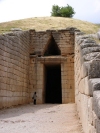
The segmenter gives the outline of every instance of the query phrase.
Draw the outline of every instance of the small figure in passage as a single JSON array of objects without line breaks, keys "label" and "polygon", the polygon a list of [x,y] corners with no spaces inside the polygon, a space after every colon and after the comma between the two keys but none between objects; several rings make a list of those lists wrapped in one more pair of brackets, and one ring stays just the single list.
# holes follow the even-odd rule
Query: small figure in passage
[{"label": "small figure in passage", "polygon": [[34,94],[32,98],[34,100],[33,103],[35,106],[36,104],[36,100],[37,96],[35,91]]}]

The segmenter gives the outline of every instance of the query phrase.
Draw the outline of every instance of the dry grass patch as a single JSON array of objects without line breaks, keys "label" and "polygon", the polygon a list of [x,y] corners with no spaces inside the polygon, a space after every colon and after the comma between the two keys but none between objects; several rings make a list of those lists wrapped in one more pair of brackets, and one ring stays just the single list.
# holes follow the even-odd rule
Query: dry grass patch
[{"label": "dry grass patch", "polygon": [[0,33],[7,32],[5,31],[10,31],[12,27],[13,28],[22,28],[20,29],[25,30],[34,29],[38,31],[42,30],[53,29],[57,30],[58,29],[62,29],[62,28],[64,29],[68,27],[75,27],[86,33],[90,34],[95,33],[98,31],[98,26],[94,24],[88,22],[75,19],[70,18],[56,17],[33,17],[35,18],[30,18],[19,20],[13,21],[2,23],[0,23]]}]

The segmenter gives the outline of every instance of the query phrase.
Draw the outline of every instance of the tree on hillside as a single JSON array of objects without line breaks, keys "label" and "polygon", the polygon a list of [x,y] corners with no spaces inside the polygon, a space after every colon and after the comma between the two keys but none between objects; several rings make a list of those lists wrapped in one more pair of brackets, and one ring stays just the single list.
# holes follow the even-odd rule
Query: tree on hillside
[{"label": "tree on hillside", "polygon": [[52,8],[51,16],[56,16],[59,17],[57,16],[62,17],[71,17],[69,18],[73,17],[73,16],[75,13],[74,9],[70,6],[67,4],[68,5],[64,7],[60,7],[57,5],[53,5]]},{"label": "tree on hillside", "polygon": [[60,7],[57,5],[53,5],[52,8],[51,16],[60,16]]}]

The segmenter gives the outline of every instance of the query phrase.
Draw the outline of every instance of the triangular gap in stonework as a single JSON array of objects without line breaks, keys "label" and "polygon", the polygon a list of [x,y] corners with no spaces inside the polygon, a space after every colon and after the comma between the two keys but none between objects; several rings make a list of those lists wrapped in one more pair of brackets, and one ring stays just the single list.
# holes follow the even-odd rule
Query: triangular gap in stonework
[{"label": "triangular gap in stonework", "polygon": [[50,37],[49,41],[44,50],[44,56],[50,56],[57,55],[61,55],[61,52],[54,39],[52,35],[51,34],[51,39]]}]

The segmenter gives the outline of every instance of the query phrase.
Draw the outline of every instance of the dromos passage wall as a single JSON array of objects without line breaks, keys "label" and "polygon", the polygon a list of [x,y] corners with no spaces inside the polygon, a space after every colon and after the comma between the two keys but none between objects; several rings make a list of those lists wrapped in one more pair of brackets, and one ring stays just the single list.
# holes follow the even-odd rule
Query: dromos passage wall
[{"label": "dromos passage wall", "polygon": [[[34,30],[24,31],[15,31],[1,35],[0,36],[0,108],[4,108],[16,105],[18,105],[32,102],[32,98],[31,98],[34,92],[35,91],[36,91],[38,96],[37,101],[38,105],[40,103],[46,103],[46,99],[48,90],[48,86],[47,83],[51,82],[52,86],[51,85],[51,90],[49,90],[52,94],[58,94],[58,99],[61,99],[57,101],[56,98],[52,101],[50,102],[57,103],[61,102],[59,103],[64,103],[75,102],[74,85],[74,28],[66,28],[68,29],[57,30],[59,31],[54,30],[40,31],[38,32]],[[58,80],[56,75],[51,77],[55,79],[56,85],[51,81],[47,80],[49,76],[46,75],[47,71],[47,68],[53,68],[53,66],[60,66],[58,70],[60,71],[55,74],[60,75]],[[56,84],[60,81],[60,89],[57,90]],[[48,73],[50,73],[51,69],[48,69]]]},{"label": "dromos passage wall", "polygon": [[[100,45],[95,42],[89,35],[84,34],[75,28],[68,28],[55,31],[57,30],[37,31],[33,30],[25,31],[15,31],[11,33],[0,35],[0,108],[4,108],[9,107],[16,105],[24,104],[32,102],[32,94],[36,91],[38,96],[37,100],[37,104],[50,103],[76,103],[78,115],[82,124],[83,129],[84,133],[100,133]],[[54,94],[58,94],[57,98],[51,95]],[[49,92],[50,94],[50,98],[47,98]],[[59,86],[57,88],[57,82],[59,82]],[[52,82],[51,77],[53,80]]]},{"label": "dromos passage wall", "polygon": [[75,76],[75,102],[77,105],[77,109],[80,120],[81,121],[84,133],[100,133],[100,44],[96,43],[97,42],[92,39],[94,38],[90,38],[90,35],[83,34],[82,32],[76,32],[75,35],[75,57],[74,62],[75,62],[74,66]]},{"label": "dromos passage wall", "polygon": [[29,32],[27,31],[17,31],[19,32],[7,33],[9,34],[0,35],[0,108],[4,108],[16,105],[27,103],[29,103],[29,59],[30,61],[29,54]]}]

